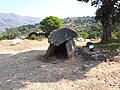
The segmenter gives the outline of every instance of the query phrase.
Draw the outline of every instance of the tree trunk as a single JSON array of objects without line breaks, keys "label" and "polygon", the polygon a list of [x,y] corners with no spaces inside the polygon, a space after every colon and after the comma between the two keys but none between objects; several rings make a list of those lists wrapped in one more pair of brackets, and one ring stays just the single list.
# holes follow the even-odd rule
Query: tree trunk
[{"label": "tree trunk", "polygon": [[108,39],[112,37],[111,32],[112,34],[112,26],[110,16],[112,11],[111,4],[111,0],[103,0],[102,4],[103,3],[102,9],[103,7],[102,15],[101,24],[102,22],[103,30],[103,35],[102,40],[104,40]]},{"label": "tree trunk", "polygon": [[104,22],[104,24],[102,24],[103,28],[103,37],[102,38],[103,40],[108,39],[112,37],[112,33],[111,35],[112,31],[111,28],[112,30],[110,21],[106,21],[108,22]]}]

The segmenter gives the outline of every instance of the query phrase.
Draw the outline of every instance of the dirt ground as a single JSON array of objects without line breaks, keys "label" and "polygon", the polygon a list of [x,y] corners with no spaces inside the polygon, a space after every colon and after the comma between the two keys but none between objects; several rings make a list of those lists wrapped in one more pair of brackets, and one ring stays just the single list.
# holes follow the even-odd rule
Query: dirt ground
[{"label": "dirt ground", "polygon": [[[3,40],[5,41],[0,41],[0,90],[120,90],[120,63],[118,62],[108,62],[91,60],[85,59],[82,55],[78,55],[78,56],[71,59],[61,60],[57,60],[49,62],[43,62],[41,61],[41,57],[43,57],[47,49],[49,44],[48,45],[47,40],[41,41],[36,41],[24,40],[19,44],[13,46],[11,45],[12,41],[11,41]],[[77,42],[77,45],[85,45],[86,42]]]}]

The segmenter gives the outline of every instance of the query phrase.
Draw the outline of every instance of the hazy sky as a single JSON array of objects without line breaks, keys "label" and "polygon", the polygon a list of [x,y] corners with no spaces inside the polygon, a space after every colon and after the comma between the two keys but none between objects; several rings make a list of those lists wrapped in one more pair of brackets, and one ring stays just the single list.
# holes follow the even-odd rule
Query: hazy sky
[{"label": "hazy sky", "polygon": [[94,16],[95,14],[96,8],[91,6],[90,7],[90,2],[89,4],[83,3],[81,3],[76,0],[0,0],[0,13],[14,13],[18,15],[25,16],[29,16],[43,18],[47,16],[51,16],[49,15],[60,17],[58,18],[73,17],[90,16]]}]

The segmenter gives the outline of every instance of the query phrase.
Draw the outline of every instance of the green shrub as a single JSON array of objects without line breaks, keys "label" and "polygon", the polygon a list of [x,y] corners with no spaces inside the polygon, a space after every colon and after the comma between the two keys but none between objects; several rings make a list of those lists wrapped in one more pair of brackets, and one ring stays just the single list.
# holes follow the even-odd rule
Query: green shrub
[{"label": "green shrub", "polygon": [[119,38],[120,38],[120,31],[116,32],[116,37]]},{"label": "green shrub", "polygon": [[33,40],[41,40],[46,37],[44,36],[46,35],[38,33],[34,32],[32,32],[28,35],[28,39]]},{"label": "green shrub", "polygon": [[37,40],[38,38],[38,36],[37,36],[33,34],[34,35],[32,35],[28,38],[31,40]]},{"label": "green shrub", "polygon": [[116,39],[114,38],[120,38],[120,31],[116,31],[118,32],[112,32],[112,38]]},{"label": "green shrub", "polygon": [[88,33],[84,32],[80,32],[79,34],[78,32],[78,37],[88,38],[89,34],[88,36]]}]

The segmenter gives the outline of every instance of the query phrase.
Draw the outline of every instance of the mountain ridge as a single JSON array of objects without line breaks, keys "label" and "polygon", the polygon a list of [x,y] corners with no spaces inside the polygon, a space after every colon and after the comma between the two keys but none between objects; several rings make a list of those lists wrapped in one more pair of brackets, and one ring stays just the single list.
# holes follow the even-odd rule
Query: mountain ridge
[{"label": "mountain ridge", "polygon": [[28,16],[22,16],[12,13],[0,13],[0,33],[4,31],[6,27],[7,28],[12,27],[16,27],[29,24],[34,24],[40,22],[41,19],[39,18]]}]

